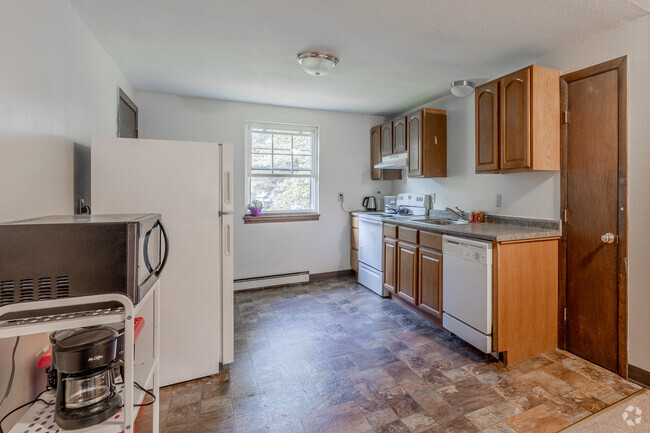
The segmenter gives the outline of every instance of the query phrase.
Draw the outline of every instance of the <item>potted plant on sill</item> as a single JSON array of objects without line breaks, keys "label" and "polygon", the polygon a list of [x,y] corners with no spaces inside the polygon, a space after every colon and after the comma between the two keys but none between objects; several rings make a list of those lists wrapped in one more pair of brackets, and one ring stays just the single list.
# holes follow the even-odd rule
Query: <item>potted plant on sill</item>
[{"label": "potted plant on sill", "polygon": [[260,200],[253,200],[247,207],[249,211],[251,216],[260,216],[262,212],[263,204]]}]

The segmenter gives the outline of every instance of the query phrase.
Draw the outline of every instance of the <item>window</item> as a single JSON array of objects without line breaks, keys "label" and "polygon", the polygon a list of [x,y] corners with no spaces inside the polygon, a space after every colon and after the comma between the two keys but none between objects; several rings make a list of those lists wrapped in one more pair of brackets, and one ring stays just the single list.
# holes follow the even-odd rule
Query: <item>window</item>
[{"label": "window", "polygon": [[246,127],[247,151],[247,203],[257,200],[263,203],[263,214],[293,214],[318,213],[318,128],[311,126],[289,125],[266,123],[248,123]]}]

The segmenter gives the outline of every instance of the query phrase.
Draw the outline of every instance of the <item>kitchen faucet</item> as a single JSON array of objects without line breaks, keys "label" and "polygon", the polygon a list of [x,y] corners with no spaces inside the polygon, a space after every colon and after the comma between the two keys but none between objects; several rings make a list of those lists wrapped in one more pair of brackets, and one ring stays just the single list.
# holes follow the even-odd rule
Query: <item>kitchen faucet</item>
[{"label": "kitchen faucet", "polygon": [[449,211],[453,213],[460,219],[467,220],[466,216],[467,214],[468,213],[458,208],[458,206],[455,207],[456,210],[453,209],[448,207],[445,208],[446,211]]}]

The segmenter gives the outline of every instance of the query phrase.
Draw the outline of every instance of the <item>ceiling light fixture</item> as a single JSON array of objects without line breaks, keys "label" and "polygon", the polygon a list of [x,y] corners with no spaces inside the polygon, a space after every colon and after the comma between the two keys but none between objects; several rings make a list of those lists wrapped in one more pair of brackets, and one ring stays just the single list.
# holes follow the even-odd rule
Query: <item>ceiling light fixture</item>
[{"label": "ceiling light fixture", "polygon": [[458,80],[460,81],[455,81],[451,83],[451,92],[454,96],[459,97],[465,97],[470,95],[473,93],[475,84],[472,82],[465,80]]},{"label": "ceiling light fixture", "polygon": [[339,61],[337,57],[330,54],[318,52],[306,51],[297,54],[296,59],[306,72],[312,75],[321,76],[327,75]]}]

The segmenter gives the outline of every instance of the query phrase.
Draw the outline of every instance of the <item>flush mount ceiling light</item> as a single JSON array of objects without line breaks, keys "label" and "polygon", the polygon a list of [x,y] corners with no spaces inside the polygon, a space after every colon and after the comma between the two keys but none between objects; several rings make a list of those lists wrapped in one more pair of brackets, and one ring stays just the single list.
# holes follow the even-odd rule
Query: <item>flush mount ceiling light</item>
[{"label": "flush mount ceiling light", "polygon": [[465,80],[458,80],[460,81],[455,81],[451,83],[451,92],[454,96],[459,97],[464,97],[468,96],[473,93],[475,84],[472,82]]},{"label": "flush mount ceiling light", "polygon": [[318,52],[305,51],[297,54],[296,58],[299,63],[307,73],[318,76],[323,76],[329,73],[339,61],[338,58],[330,54]]}]

